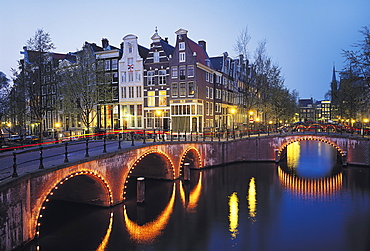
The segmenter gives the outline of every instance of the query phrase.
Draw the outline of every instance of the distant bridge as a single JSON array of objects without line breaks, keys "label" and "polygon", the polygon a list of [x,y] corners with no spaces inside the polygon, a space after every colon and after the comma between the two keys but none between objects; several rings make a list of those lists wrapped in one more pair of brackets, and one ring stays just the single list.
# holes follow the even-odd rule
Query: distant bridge
[{"label": "distant bridge", "polygon": [[22,245],[37,237],[38,237],[44,211],[47,207],[50,199],[56,199],[79,202],[109,207],[125,201],[126,188],[131,176],[141,176],[152,178],[172,180],[182,178],[184,174],[185,163],[189,163],[190,168],[197,169],[234,162],[251,161],[272,161],[279,162],[285,152],[286,147],[293,142],[305,140],[311,140],[320,141],[333,146],[343,158],[344,163],[370,166],[370,142],[368,138],[345,136],[337,134],[316,133],[269,135],[224,140],[192,141],[175,141],[153,142],[136,146],[129,146],[93,156],[79,159],[55,166],[47,166],[43,169],[37,169],[19,175],[19,177],[6,179],[0,182],[0,250],[9,250]]}]

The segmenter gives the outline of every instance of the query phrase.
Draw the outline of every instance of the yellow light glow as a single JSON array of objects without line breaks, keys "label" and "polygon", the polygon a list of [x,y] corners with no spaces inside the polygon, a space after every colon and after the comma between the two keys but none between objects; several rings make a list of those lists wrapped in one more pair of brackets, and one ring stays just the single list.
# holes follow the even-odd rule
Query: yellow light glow
[{"label": "yellow light glow", "polygon": [[366,118],[364,119],[363,120],[364,123],[368,123],[369,121],[370,120]]},{"label": "yellow light glow", "polygon": [[109,225],[107,229],[107,231],[101,243],[97,249],[95,250],[99,251],[103,251],[106,250],[111,233],[112,229],[113,221],[113,211],[110,216],[110,220]]},{"label": "yellow light glow", "polygon": [[59,123],[55,123],[55,127],[58,128],[62,127],[61,126],[61,124]]},{"label": "yellow light glow", "polygon": [[157,116],[161,116],[162,115],[162,111],[160,110],[156,110],[156,114]]},{"label": "yellow light glow", "polygon": [[270,125],[274,122],[270,120],[269,123]]},{"label": "yellow light glow", "polygon": [[235,114],[236,113],[236,109],[235,108],[231,108],[230,111],[231,114]]},{"label": "yellow light glow", "polygon": [[160,235],[167,224],[173,211],[174,204],[175,200],[176,190],[175,182],[174,184],[172,194],[169,202],[164,210],[156,219],[141,226],[134,222],[130,220],[128,216],[126,206],[124,209],[124,219],[127,230],[132,240],[139,244],[147,244],[151,243]]},{"label": "yellow light glow", "polygon": [[257,212],[257,203],[255,178],[253,176],[250,180],[249,184],[248,197],[247,196],[248,204],[249,214],[252,221],[254,222],[257,220],[255,219]]},{"label": "yellow light glow", "polygon": [[260,120],[260,118],[258,117],[254,120],[257,122],[261,121]]},{"label": "yellow light glow", "polygon": [[187,209],[192,212],[197,206],[197,204],[199,200],[201,194],[202,182],[202,172],[200,172],[198,182],[196,186],[190,193],[189,198],[189,202],[188,207]]},{"label": "yellow light glow", "polygon": [[11,122],[7,123],[7,126],[10,127],[11,127]]},{"label": "yellow light glow", "polygon": [[229,203],[228,201],[229,207],[229,230],[231,233],[231,239],[235,239],[238,233],[238,216],[239,210],[238,205],[239,201],[237,196],[237,192],[235,192],[230,196],[229,197]]},{"label": "yellow light glow", "polygon": [[292,143],[287,146],[287,166],[294,169],[297,168],[299,162],[300,156],[300,145],[299,141],[297,141]]},{"label": "yellow light glow", "polygon": [[249,115],[253,116],[252,115],[255,113],[253,111],[249,111]]}]

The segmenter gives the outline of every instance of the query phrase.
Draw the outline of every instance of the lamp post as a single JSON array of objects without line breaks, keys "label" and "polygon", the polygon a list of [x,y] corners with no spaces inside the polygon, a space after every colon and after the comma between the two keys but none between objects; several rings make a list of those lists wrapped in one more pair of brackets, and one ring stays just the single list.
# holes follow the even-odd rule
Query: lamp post
[{"label": "lamp post", "polygon": [[369,119],[365,118],[363,119],[362,128],[362,135],[364,136],[365,135],[365,131],[366,127],[363,125],[366,124],[369,122]]},{"label": "lamp post", "polygon": [[270,133],[270,129],[273,122],[270,120],[268,124],[268,136]]},{"label": "lamp post", "polygon": [[230,110],[230,112],[232,116],[232,132],[235,140],[235,130],[234,132],[235,128],[235,120],[236,108],[233,108],[233,106]]},{"label": "lamp post", "polygon": [[159,135],[161,135],[161,131],[160,133],[161,127],[161,122],[162,110],[156,110],[156,112],[155,113],[158,118],[158,123]]}]

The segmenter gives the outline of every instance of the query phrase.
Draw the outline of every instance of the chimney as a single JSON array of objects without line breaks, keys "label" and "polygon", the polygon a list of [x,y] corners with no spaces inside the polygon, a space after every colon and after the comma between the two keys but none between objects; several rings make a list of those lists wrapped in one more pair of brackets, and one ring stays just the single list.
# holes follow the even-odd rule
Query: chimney
[{"label": "chimney", "polygon": [[109,43],[108,39],[107,38],[103,38],[102,41],[102,45],[103,49],[106,49],[108,47]]},{"label": "chimney", "polygon": [[206,52],[206,41],[202,40],[197,42],[199,43],[198,44],[202,47],[205,52]]},{"label": "chimney", "polygon": [[168,37],[165,37],[164,41],[167,43],[168,43]]}]

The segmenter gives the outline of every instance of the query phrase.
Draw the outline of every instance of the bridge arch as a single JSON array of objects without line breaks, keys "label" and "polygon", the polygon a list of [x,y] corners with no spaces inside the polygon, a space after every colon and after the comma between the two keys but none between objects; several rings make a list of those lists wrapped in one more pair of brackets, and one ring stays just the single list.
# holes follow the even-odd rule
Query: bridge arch
[{"label": "bridge arch", "polygon": [[181,156],[181,159],[179,164],[180,172],[180,177],[183,170],[183,167],[185,163],[189,163],[190,164],[189,167],[195,169],[200,169],[203,167],[201,155],[198,150],[194,147],[190,147],[186,149]]},{"label": "bridge arch", "polygon": [[[62,179],[53,183],[53,185],[47,187],[45,195],[35,207],[35,212],[37,212],[36,218],[34,223],[35,237],[39,236],[42,223],[43,215],[45,211],[50,200],[54,198],[62,199],[64,194],[68,193],[68,187],[66,188],[66,183],[68,182],[70,189],[74,191],[73,186],[77,183],[78,186],[81,186],[80,182],[82,177],[87,182],[91,184],[85,187],[89,191],[89,195],[98,195],[98,198],[85,198],[82,202],[95,205],[104,206],[109,206],[113,205],[113,198],[112,191],[107,181],[103,177],[102,175],[95,171],[87,170],[82,170],[77,172],[72,172],[70,173]],[[69,198],[68,197],[67,201],[79,202],[80,201]],[[71,183],[71,179],[74,179],[74,183]],[[76,179],[77,177],[81,178],[78,181]],[[97,182],[99,185],[95,186]],[[90,189],[93,188],[93,191]]]},{"label": "bridge arch", "polygon": [[297,137],[291,138],[280,146],[278,150],[278,154],[279,158],[280,158],[283,152],[284,151],[285,151],[288,146],[289,145],[295,142],[304,141],[318,141],[323,142],[337,149],[338,153],[343,157],[346,156],[346,152],[339,146],[334,142],[329,140],[326,138],[319,137],[313,136],[300,136],[302,137]]}]

